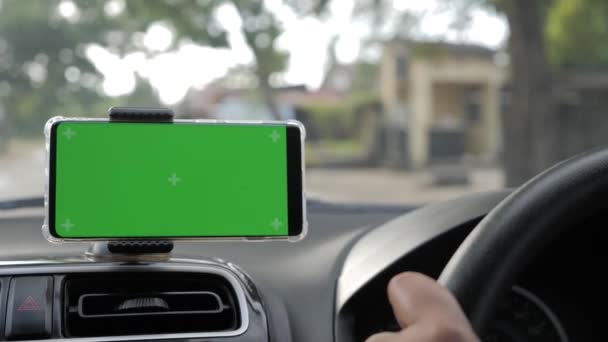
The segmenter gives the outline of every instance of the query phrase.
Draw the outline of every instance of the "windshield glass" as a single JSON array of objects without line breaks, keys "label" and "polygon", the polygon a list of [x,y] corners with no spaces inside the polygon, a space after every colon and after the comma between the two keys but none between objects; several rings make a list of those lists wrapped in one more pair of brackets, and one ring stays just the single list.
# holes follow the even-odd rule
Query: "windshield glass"
[{"label": "windshield glass", "polygon": [[103,117],[110,106],[170,106],[179,118],[248,119],[297,119],[306,125],[307,192],[309,197],[347,203],[420,204],[444,200],[472,192],[515,186],[562,159],[608,142],[608,77],[606,73],[608,62],[608,2],[593,0],[553,0],[549,1],[505,0],[489,1],[449,0],[417,1],[389,0],[252,0],[77,1],[73,0],[34,1],[0,0],[0,201],[44,195],[44,151],[42,129],[45,121],[53,115]]}]

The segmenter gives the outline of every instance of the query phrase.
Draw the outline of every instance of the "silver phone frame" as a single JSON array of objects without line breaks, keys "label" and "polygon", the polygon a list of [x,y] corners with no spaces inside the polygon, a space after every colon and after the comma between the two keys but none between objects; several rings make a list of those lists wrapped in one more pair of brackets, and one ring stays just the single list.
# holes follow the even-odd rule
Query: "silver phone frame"
[{"label": "silver phone frame", "polygon": [[173,237],[169,238],[159,237],[152,237],[146,238],[142,237],[130,238],[61,238],[53,236],[50,231],[49,216],[50,218],[50,172],[51,130],[52,126],[58,123],[67,121],[71,122],[75,121],[109,123],[110,119],[60,116],[56,116],[49,119],[46,123],[44,128],[45,142],[45,193],[44,198],[45,216],[42,228],[42,232],[45,238],[50,242],[57,244],[72,242],[119,241],[140,241],[155,240],[178,241],[242,241],[249,242],[272,241],[282,241],[297,242],[302,240],[308,234],[308,225],[306,205],[305,176],[305,139],[306,133],[304,125],[300,122],[296,120],[287,120],[283,121],[275,120],[224,120],[202,119],[174,119],[172,123],[182,123],[215,125],[219,124],[228,125],[270,125],[295,127],[299,129],[301,142],[301,168],[302,200],[302,230],[299,235],[246,237]]}]

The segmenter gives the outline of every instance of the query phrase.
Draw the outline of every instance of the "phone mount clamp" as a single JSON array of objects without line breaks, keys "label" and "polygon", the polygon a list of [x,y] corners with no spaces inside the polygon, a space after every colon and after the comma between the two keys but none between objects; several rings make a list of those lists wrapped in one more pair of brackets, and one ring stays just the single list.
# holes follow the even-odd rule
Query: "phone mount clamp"
[{"label": "phone mount clamp", "polygon": [[[96,242],[92,243],[84,255],[96,259],[114,259],[126,261],[155,260],[168,259],[174,246],[173,242],[169,240],[157,240],[148,239],[144,240],[123,240]],[[107,111],[111,122],[173,122],[174,114],[172,110],[167,108],[124,107],[112,107]]]}]

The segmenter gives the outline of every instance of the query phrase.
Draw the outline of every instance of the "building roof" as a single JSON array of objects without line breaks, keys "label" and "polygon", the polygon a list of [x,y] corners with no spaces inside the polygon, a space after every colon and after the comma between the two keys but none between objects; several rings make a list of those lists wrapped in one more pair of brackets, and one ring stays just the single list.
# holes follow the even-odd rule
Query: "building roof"
[{"label": "building roof", "polygon": [[285,91],[276,94],[276,101],[279,103],[288,104],[294,106],[303,106],[313,104],[338,104],[344,102],[344,95],[340,92],[329,89],[324,89],[322,88],[316,91]]},{"label": "building roof", "polygon": [[497,51],[493,49],[481,45],[460,43],[454,43],[442,41],[426,41],[406,39],[399,39],[397,38],[386,41],[385,44],[392,45],[400,45],[408,48],[423,49],[422,52],[428,51],[429,53],[436,52],[442,52],[456,55],[471,56],[478,56],[482,57],[493,58]]}]

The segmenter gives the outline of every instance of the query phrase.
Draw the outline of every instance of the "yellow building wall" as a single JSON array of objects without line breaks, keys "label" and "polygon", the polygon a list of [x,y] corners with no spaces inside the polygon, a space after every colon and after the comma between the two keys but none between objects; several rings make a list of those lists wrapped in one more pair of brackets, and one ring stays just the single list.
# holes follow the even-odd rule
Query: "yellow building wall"
[{"label": "yellow building wall", "polygon": [[[478,122],[467,127],[467,135],[466,148],[469,153],[490,158],[496,158],[500,148],[500,89],[505,77],[504,71],[497,66],[491,57],[474,55],[468,56],[444,54],[432,56],[409,56],[406,79],[397,75],[397,57],[408,52],[404,46],[388,44],[385,48],[382,61],[381,78],[382,99],[387,115],[395,115],[395,108],[404,103],[407,107],[407,119],[409,151],[412,166],[417,167],[424,166],[428,162],[429,130],[433,125],[449,122],[465,124],[465,95],[472,86],[478,88],[480,96],[480,117]],[[401,120],[393,118],[395,123],[401,124]]]},{"label": "yellow building wall", "polygon": [[433,83],[433,123],[453,122],[464,123],[465,89],[466,85],[454,83]]},{"label": "yellow building wall", "polygon": [[464,58],[442,58],[437,60],[417,59],[411,62],[410,68],[417,71],[411,73],[409,82],[410,90],[409,95],[410,103],[415,104],[412,108],[411,116],[415,118],[410,127],[410,132],[414,132],[410,140],[414,158],[412,163],[416,166],[424,166],[428,161],[428,131],[433,125],[443,122],[448,116],[464,124],[464,116],[465,94],[467,89],[473,86],[480,87],[480,117],[479,122],[466,126],[466,152],[476,155],[495,159],[498,153],[500,130],[499,121],[500,91],[503,75],[493,61],[476,57]]}]

